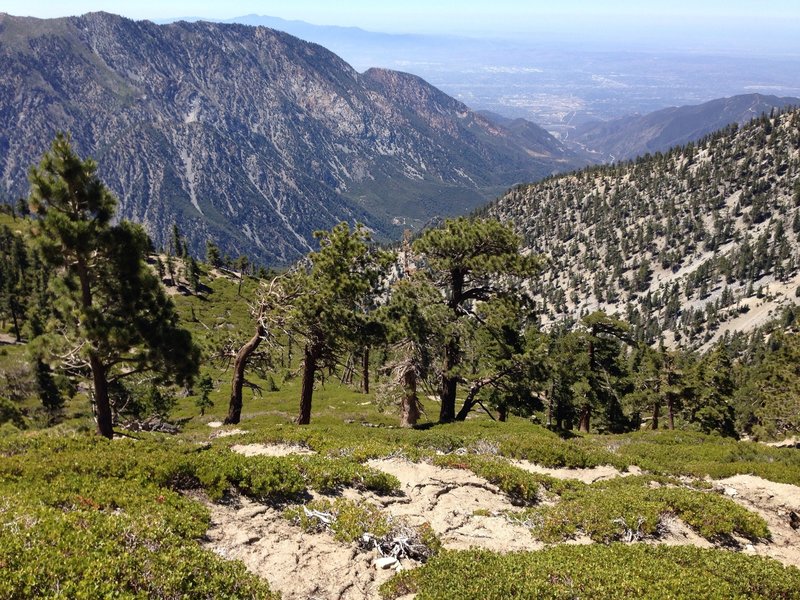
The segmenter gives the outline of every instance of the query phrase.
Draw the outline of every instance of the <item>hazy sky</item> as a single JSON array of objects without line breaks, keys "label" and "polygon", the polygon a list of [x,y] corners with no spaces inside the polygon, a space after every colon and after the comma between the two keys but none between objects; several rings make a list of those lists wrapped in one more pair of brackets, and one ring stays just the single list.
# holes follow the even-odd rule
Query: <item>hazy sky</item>
[{"label": "hazy sky", "polygon": [[665,29],[681,30],[706,24],[737,29],[748,24],[759,35],[766,35],[769,28],[785,31],[791,29],[800,34],[800,2],[796,0],[637,0],[403,0],[399,2],[384,0],[225,0],[138,0],[131,2],[100,0],[0,0],[0,12],[41,17],[53,17],[102,10],[134,18],[162,19],[186,16],[225,19],[252,13],[307,21],[315,24],[357,26],[375,31],[441,33],[485,33],[538,31],[544,28],[566,29],[571,28],[599,30],[605,28],[616,31],[651,29],[663,35]]},{"label": "hazy sky", "polygon": [[745,55],[762,53],[800,56],[800,0],[414,0],[225,0],[144,0],[111,2],[107,0],[0,0],[0,12],[46,18],[71,15],[101,10],[137,19],[161,20],[182,17],[196,17],[219,20],[254,14],[298,20],[321,25],[355,26],[374,31],[392,33],[448,34],[517,39],[533,38],[568,43],[598,43],[605,48],[645,49],[725,52]]}]

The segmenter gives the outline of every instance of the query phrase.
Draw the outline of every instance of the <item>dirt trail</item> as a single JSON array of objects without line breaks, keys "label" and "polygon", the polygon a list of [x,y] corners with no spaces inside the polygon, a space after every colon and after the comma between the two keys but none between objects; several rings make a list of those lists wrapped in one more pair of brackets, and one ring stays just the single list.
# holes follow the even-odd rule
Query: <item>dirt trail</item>
[{"label": "dirt trail", "polygon": [[740,505],[760,515],[767,523],[772,534],[772,542],[765,544],[745,545],[744,552],[772,557],[783,563],[800,567],[800,529],[794,529],[791,524],[793,513],[800,518],[800,487],[788,484],[777,483],[752,475],[738,475],[714,482],[718,488]]},{"label": "dirt trail", "polygon": [[[282,518],[280,509],[256,503],[243,497],[224,505],[207,502],[213,518],[206,545],[222,556],[243,561],[249,570],[263,577],[288,600],[317,599],[357,600],[378,598],[377,588],[394,573],[393,569],[384,570],[373,567],[376,551],[360,551],[355,544],[349,546],[336,541],[329,533],[306,533]],[[378,505],[388,514],[410,525],[429,523],[448,549],[478,547],[500,552],[537,550],[544,547],[524,525],[509,521],[502,513],[515,507],[508,497],[487,481],[465,470],[440,468],[427,463],[412,463],[399,457],[368,461],[367,466],[393,475],[401,481],[400,495],[386,496],[345,488],[341,496],[356,501],[364,500]],[[768,556],[789,565],[800,566],[800,532],[790,526],[790,512],[800,513],[800,488],[745,475],[714,482],[719,491],[766,519],[773,536],[772,542],[753,545],[742,539],[740,548],[743,552]],[[513,461],[515,465],[533,472],[582,481],[586,483],[640,472],[636,469],[623,473],[609,466],[586,469],[549,469],[523,461]],[[662,536],[644,543],[714,547],[678,518],[668,516],[664,518]],[[233,446],[234,451],[249,455],[283,456],[298,453],[312,453],[306,448],[283,444]],[[592,543],[584,535],[568,543]],[[403,568],[414,568],[413,563],[404,560]]]},{"label": "dirt trail", "polygon": [[394,570],[379,570],[371,565],[376,552],[360,553],[355,546],[348,547],[337,541],[328,533],[309,534],[294,526],[282,517],[280,510],[253,502],[245,498],[239,498],[235,504],[225,505],[206,503],[211,512],[212,526],[207,534],[208,546],[225,558],[241,560],[249,570],[268,581],[272,589],[281,592],[284,600],[332,599],[345,600],[360,600],[378,598],[377,588],[394,574]]},{"label": "dirt trail", "polygon": [[440,468],[426,463],[413,463],[403,459],[394,458],[368,461],[368,466],[392,474],[400,480],[404,498],[402,502],[396,502],[394,498],[384,505],[386,511],[393,516],[402,518],[414,526],[428,522],[441,539],[445,547],[451,549],[465,549],[475,546],[501,552],[541,549],[544,545],[533,538],[525,526],[509,522],[500,512],[516,508],[505,495],[496,487],[466,470]]},{"label": "dirt trail", "polygon": [[576,480],[588,484],[598,481],[641,474],[641,469],[635,466],[630,466],[627,472],[622,472],[610,465],[603,465],[591,468],[549,468],[524,460],[511,460],[510,463],[515,466],[533,473],[548,475],[558,479],[571,480]]}]

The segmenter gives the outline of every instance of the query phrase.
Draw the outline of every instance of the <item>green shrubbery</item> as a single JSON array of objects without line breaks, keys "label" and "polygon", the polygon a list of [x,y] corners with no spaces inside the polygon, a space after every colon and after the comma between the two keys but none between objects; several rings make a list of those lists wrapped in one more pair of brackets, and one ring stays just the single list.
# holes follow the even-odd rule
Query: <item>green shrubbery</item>
[{"label": "green shrubbery", "polygon": [[[166,488],[125,477],[124,473],[112,470],[102,477],[84,463],[94,454],[78,441],[77,448],[62,448],[55,453],[57,467],[42,469],[40,461],[27,454],[28,465],[14,460],[20,456],[3,458],[0,476],[0,570],[0,597],[9,599],[43,597],[86,598],[126,597],[147,598],[273,598],[265,582],[247,573],[242,564],[223,560],[197,543],[209,527],[208,512],[204,507]],[[114,461],[100,461],[100,469]]]},{"label": "green shrubbery", "polygon": [[[383,548],[396,548],[400,559],[407,556],[424,561],[441,551],[442,545],[438,537],[427,523],[419,527],[411,527],[402,521],[384,513],[376,506],[365,501],[355,502],[342,497],[332,501],[327,499],[315,500],[304,506],[292,506],[284,511],[284,516],[307,531],[314,532],[328,528],[337,540],[346,543],[357,542],[362,548],[372,549],[376,546]],[[318,518],[320,513],[326,517],[326,522]],[[315,511],[318,516],[313,516]]]},{"label": "green shrubbery", "polygon": [[384,598],[392,599],[415,592],[417,600],[469,600],[562,599],[589,598],[597,600],[637,599],[641,598],[670,600],[747,598],[768,600],[800,598],[800,569],[784,567],[773,560],[721,551],[696,548],[613,544],[608,546],[560,546],[537,552],[500,554],[479,550],[443,552],[418,569],[401,573],[380,588]]},{"label": "green shrubbery", "polygon": [[246,457],[222,449],[148,436],[140,440],[123,439],[112,441],[89,435],[55,436],[40,434],[15,436],[0,442],[0,539],[0,598],[50,597],[95,598],[122,595],[145,598],[272,598],[266,584],[246,572],[240,563],[224,561],[197,543],[209,527],[207,509],[173,490],[199,487],[217,499],[230,488],[260,499],[279,500],[298,496],[307,490],[332,491],[344,486],[356,486],[387,494],[400,486],[395,478],[344,458],[312,457]]},{"label": "green shrubbery", "polygon": [[[338,498],[333,501],[325,499],[313,501],[304,506],[292,506],[284,511],[284,517],[298,525],[306,531],[314,532],[322,530],[328,527],[337,540],[348,543],[360,540],[365,532],[377,537],[383,537],[389,535],[392,530],[392,525],[390,517],[382,512],[379,508],[371,504],[364,502],[357,503],[343,498]],[[309,510],[328,514],[332,517],[330,523],[326,524],[322,521],[307,514],[304,508]]]},{"label": "green shrubbery", "polygon": [[683,431],[660,431],[635,433],[609,439],[605,436],[594,436],[588,441],[599,446],[611,443],[615,445],[619,461],[638,465],[642,468],[655,473],[701,477],[723,478],[739,474],[753,474],[773,481],[800,485],[800,453],[790,449],[781,449],[751,442],[742,442],[714,435]]},{"label": "green shrubbery", "polygon": [[450,455],[435,456],[432,463],[442,467],[451,468],[468,469],[496,486],[502,491],[514,499],[530,504],[534,503],[541,499],[540,494],[541,489],[558,494],[581,485],[575,482],[560,480],[547,475],[531,473],[510,464],[501,458],[487,457],[472,455]]},{"label": "green shrubbery", "polygon": [[753,540],[768,539],[770,535],[766,522],[759,516],[743,508],[728,498],[714,493],[674,486],[665,480],[666,486],[659,483],[653,488],[651,477],[627,477],[572,487],[563,491],[561,501],[555,504],[525,511],[517,516],[521,520],[534,523],[533,533],[546,542],[560,542],[582,532],[598,543],[620,540],[632,541],[657,535],[663,518],[667,515],[677,515],[706,539],[718,541],[726,541],[737,535]]}]

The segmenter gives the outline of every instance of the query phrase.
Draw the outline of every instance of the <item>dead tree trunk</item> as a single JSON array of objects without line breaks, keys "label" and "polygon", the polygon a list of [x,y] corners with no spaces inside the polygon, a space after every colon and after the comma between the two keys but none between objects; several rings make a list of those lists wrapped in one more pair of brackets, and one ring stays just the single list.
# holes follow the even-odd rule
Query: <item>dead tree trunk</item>
[{"label": "dead tree trunk", "polygon": [[246,343],[242,347],[237,354],[234,361],[228,414],[224,420],[224,424],[237,424],[240,422],[242,406],[242,391],[245,380],[245,370],[249,359],[252,354],[258,347],[263,337],[265,332],[264,328],[259,319],[257,326],[255,335]]},{"label": "dead tree trunk", "polygon": [[362,361],[362,389],[364,394],[369,394],[369,364],[370,354],[369,347],[365,346],[363,350]]},{"label": "dead tree trunk", "polygon": [[420,407],[417,392],[417,374],[412,365],[404,371],[402,380],[403,390],[401,413],[401,419],[400,423],[401,427],[413,427],[419,419],[420,415]]}]

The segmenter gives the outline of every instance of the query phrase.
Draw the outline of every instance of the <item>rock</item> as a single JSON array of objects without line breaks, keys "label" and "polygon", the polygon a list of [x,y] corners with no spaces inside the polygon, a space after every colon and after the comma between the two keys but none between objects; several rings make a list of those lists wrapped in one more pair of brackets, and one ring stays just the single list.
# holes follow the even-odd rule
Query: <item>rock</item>
[{"label": "rock", "polygon": [[382,557],[374,560],[372,565],[379,569],[386,569],[396,567],[399,563],[398,559],[394,557]]},{"label": "rock", "polygon": [[260,536],[251,532],[241,532],[234,537],[233,541],[233,545],[238,546],[249,545],[260,540],[261,538]]},{"label": "rock", "polygon": [[728,487],[724,487],[724,494],[727,496],[731,497],[735,497],[738,495],[738,491],[736,489]]},{"label": "rock", "polygon": [[254,505],[245,507],[237,511],[237,516],[243,518],[252,518],[259,515],[266,513],[268,509],[266,506],[260,505]]}]

